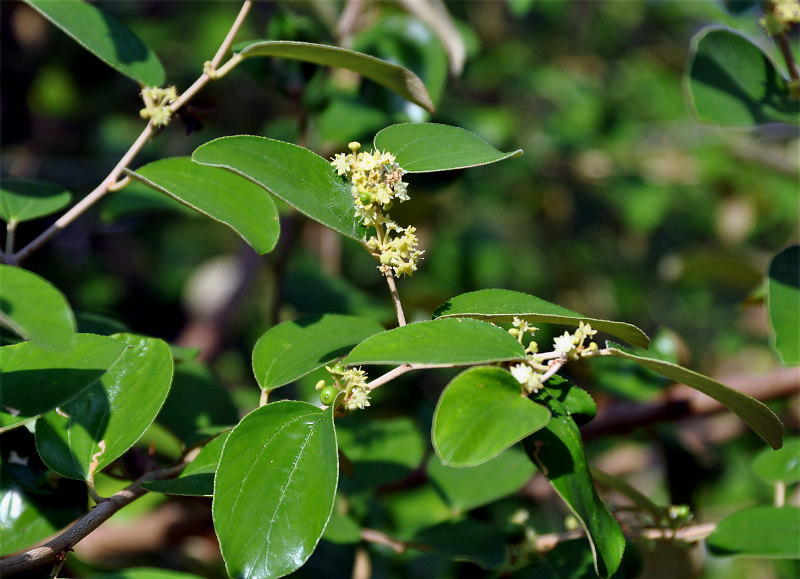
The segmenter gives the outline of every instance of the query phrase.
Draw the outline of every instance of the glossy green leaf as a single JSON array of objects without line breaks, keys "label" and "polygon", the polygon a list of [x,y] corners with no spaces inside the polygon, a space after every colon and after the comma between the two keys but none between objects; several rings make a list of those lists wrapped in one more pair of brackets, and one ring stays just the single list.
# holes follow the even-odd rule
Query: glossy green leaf
[{"label": "glossy green leaf", "polygon": [[31,220],[53,214],[65,207],[71,202],[72,196],[70,192],[59,185],[45,182],[21,179],[4,179],[0,184],[0,218],[9,223],[13,222],[17,223]]},{"label": "glossy green leaf", "polygon": [[586,531],[591,545],[597,574],[604,578],[610,577],[620,565],[625,547],[625,541],[618,524],[598,495],[584,453],[580,432],[574,421],[568,416],[554,415],[544,429],[525,439],[523,445],[531,461],[537,465]]},{"label": "glossy green leaf", "polygon": [[793,245],[780,252],[773,258],[769,268],[768,279],[768,295],[767,302],[771,329],[771,342],[785,365],[795,365],[800,364],[800,309],[800,245]]},{"label": "glossy green leaf", "polygon": [[372,319],[332,314],[326,314],[283,323],[275,326],[262,335],[254,347],[252,358],[255,377],[262,389],[270,390],[289,383],[345,355],[357,344],[368,337],[383,331],[383,327]]},{"label": "glossy green leaf", "polygon": [[49,468],[65,477],[88,480],[123,454],[140,438],[156,417],[168,393],[173,373],[172,359],[167,344],[161,340],[128,334],[119,334],[111,337],[125,346],[122,355],[97,382],[58,409],[42,416],[36,423],[36,443],[40,455]]},{"label": "glossy green leaf", "polygon": [[757,455],[753,463],[753,469],[758,476],[769,483],[783,482],[789,485],[800,481],[800,438],[794,437],[785,439],[783,447],[778,450],[764,449]]},{"label": "glossy green leaf", "polygon": [[157,56],[129,29],[112,16],[102,11],[92,4],[81,0],[24,0],[32,7],[79,44],[119,72],[145,86],[161,86],[165,80],[165,72]]},{"label": "glossy green leaf", "polygon": [[190,496],[213,496],[215,474],[219,464],[224,444],[229,436],[229,432],[223,432],[204,446],[191,463],[174,479],[144,482],[143,487],[151,491],[168,494]]},{"label": "glossy green leaf", "polygon": [[750,126],[756,124],[779,122],[799,123],[800,119],[800,100],[790,98],[787,81],[772,61],[759,47],[744,36],[732,30],[719,27],[710,27],[701,31],[693,38],[686,80],[688,100],[699,120],[724,125]]},{"label": "glossy green leaf", "polygon": [[333,507],[338,476],[337,444],[331,409],[324,411],[305,403],[292,401],[280,401],[259,408],[245,417],[231,433],[225,445],[216,476],[212,509],[215,527],[228,572],[232,577],[253,577],[264,578],[281,577],[301,567],[315,549],[328,521]]},{"label": "glossy green leaf", "polygon": [[26,340],[30,340],[39,346],[52,351],[66,351],[72,344],[75,334],[75,317],[64,295],[46,280],[21,268],[4,265],[0,265],[0,324],[9,328]]},{"label": "glossy green leaf", "polygon": [[423,531],[418,534],[411,540],[411,544],[418,547],[423,546],[427,549],[456,561],[467,561],[475,563],[485,569],[491,569],[502,565],[506,559],[506,546],[500,529],[493,525],[476,520],[467,519],[459,521],[448,521]]},{"label": "glossy green leaf", "polygon": [[460,514],[502,498],[519,490],[535,474],[535,467],[518,447],[512,447],[490,460],[477,466],[466,468],[454,468],[443,465],[438,456],[432,455],[427,464],[427,474],[432,483],[451,507],[456,514]]},{"label": "glossy green leaf", "polygon": [[453,298],[436,308],[432,317],[439,318],[465,316],[494,321],[511,321],[515,316],[530,322],[539,322],[577,327],[580,321],[588,323],[595,329],[624,340],[632,345],[647,348],[650,341],[646,334],[637,327],[628,323],[591,318],[533,296],[519,292],[501,289],[487,289],[462,294]]},{"label": "glossy green leaf", "polygon": [[27,548],[55,534],[87,511],[87,491],[84,483],[52,476],[37,455],[33,436],[25,427],[0,435],[0,555],[9,554]]},{"label": "glossy green leaf", "polygon": [[785,558],[800,559],[800,508],[793,506],[776,507],[770,506],[759,506],[736,512],[720,521],[713,532],[707,539],[707,546],[710,553],[716,556]]},{"label": "glossy green leaf", "polygon": [[128,171],[129,175],[172,197],[203,214],[230,227],[260,254],[265,254],[272,250],[277,242],[280,228],[278,213],[273,200],[261,187],[229,171],[192,162],[189,157],[176,157],[156,161],[139,168],[136,172]]},{"label": "glossy green leaf", "polygon": [[355,240],[363,239],[359,221],[356,216],[349,183],[337,175],[328,161],[305,148],[284,142],[256,136],[233,136],[216,139],[205,144],[194,151],[192,160],[201,164],[228,169],[253,181],[307,216],[340,233]]},{"label": "glossy green leaf", "polygon": [[395,155],[398,164],[408,173],[420,173],[451,170],[490,164],[523,154],[521,149],[508,153],[500,152],[476,135],[462,128],[434,123],[406,123],[391,126],[382,130],[375,135],[374,144],[376,149],[390,152]]},{"label": "glossy green leaf", "polygon": [[376,420],[355,415],[337,423],[337,435],[339,447],[353,466],[352,477],[343,477],[340,481],[340,487],[346,492],[356,492],[377,487],[403,479],[419,466],[423,459],[426,445],[419,430],[412,420],[405,418],[397,418]]},{"label": "glossy green leaf", "polygon": [[237,423],[239,419],[239,412],[231,397],[230,393],[219,381],[208,367],[200,363],[191,361],[184,361],[176,364],[171,388],[156,420],[181,439],[187,447],[207,439],[209,431],[228,427]]},{"label": "glossy green leaf", "polygon": [[280,57],[351,70],[395,92],[405,99],[433,112],[434,106],[423,83],[414,73],[407,69],[372,56],[335,46],[289,41],[257,41],[237,45],[234,50],[244,58],[257,57]]},{"label": "glossy green leaf", "polygon": [[775,414],[761,402],[753,398],[703,375],[672,363],[636,355],[624,350],[612,347],[610,343],[607,349],[609,354],[636,362],[642,366],[673,380],[687,385],[713,398],[738,415],[757,434],[774,449],[781,448],[784,430],[782,424]]},{"label": "glossy green leaf", "polygon": [[584,390],[572,384],[557,374],[548,380],[545,386],[545,392],[550,396],[561,404],[566,412],[574,419],[579,426],[585,424],[595,417],[597,412],[597,407],[591,396]]},{"label": "glossy green leaf", "polygon": [[543,406],[534,402],[522,394],[520,384],[507,370],[493,367],[471,368],[460,374],[449,383],[439,399],[433,419],[432,438],[434,449],[444,465],[453,466],[474,466],[487,461],[520,440],[543,428],[550,420],[550,412]]},{"label": "glossy green leaf", "polygon": [[468,365],[525,358],[524,348],[504,330],[482,321],[467,319],[444,319],[408,324],[373,336],[358,344],[342,362],[348,365],[371,364],[424,364],[430,366],[447,366]]},{"label": "glossy green leaf", "polygon": [[30,342],[0,347],[0,372],[2,376],[2,387],[0,391],[0,432],[10,429],[66,403],[102,376],[117,360],[126,346],[115,339],[89,334],[76,334],[72,348],[64,353],[49,352]]}]

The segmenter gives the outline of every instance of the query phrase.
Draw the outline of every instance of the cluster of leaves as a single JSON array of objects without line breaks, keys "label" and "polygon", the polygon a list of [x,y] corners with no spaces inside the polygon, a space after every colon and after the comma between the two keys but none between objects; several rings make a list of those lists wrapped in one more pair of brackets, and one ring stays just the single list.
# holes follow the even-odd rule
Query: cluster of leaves
[{"label": "cluster of leaves", "polygon": [[[181,377],[204,372],[191,353],[168,346],[164,341],[117,331],[106,321],[75,318],[64,297],[46,281],[23,270],[3,266],[2,320],[25,341],[1,348],[3,431],[34,422],[37,455],[48,469],[64,478],[83,480],[93,489],[95,476],[107,467],[125,477],[124,455],[157,419],[182,437],[186,448],[202,442],[203,448],[176,479],[142,482],[145,489],[168,494],[212,496],[215,529],[231,576],[280,576],[296,570],[309,558],[322,537],[332,544],[353,545],[361,540],[371,504],[363,491],[401,480],[424,459],[416,428],[407,420],[334,422],[333,413],[296,400],[264,404],[240,420],[222,412],[205,422],[187,413],[173,397]],[[306,377],[335,360],[350,366],[391,365],[413,369],[477,365],[450,379],[432,414],[431,440],[437,455],[427,462],[427,473],[447,507],[403,526],[403,511],[415,510],[400,500],[391,510],[404,546],[432,551],[446,559],[469,560],[487,568],[502,567],[507,555],[497,527],[463,514],[516,490],[538,466],[587,532],[597,574],[610,577],[621,565],[625,542],[619,526],[595,490],[578,426],[593,417],[597,409],[587,392],[556,376],[536,400],[520,396],[520,386],[502,365],[526,358],[522,345],[496,326],[517,316],[528,321],[575,327],[581,321],[634,346],[646,347],[649,341],[640,329],[620,322],[587,317],[530,295],[500,290],[482,290],[453,297],[434,311],[433,319],[388,330],[371,318],[328,314],[275,325],[259,339],[252,353],[253,372],[264,393]],[[150,162],[128,176],[231,228],[260,255],[273,251],[280,236],[280,211],[272,196],[344,237],[363,244],[364,232],[355,216],[349,185],[335,176],[328,161],[305,148],[265,137],[239,136],[211,140],[190,155]],[[518,155],[502,153],[468,132],[444,124],[397,124],[377,133],[375,149],[392,151],[407,173],[433,173],[493,163]],[[276,56],[351,69],[426,108],[431,100],[408,70],[350,51],[293,42],[260,41],[236,46],[233,62],[253,56]],[[781,445],[782,427],[765,405],[678,365],[608,344],[607,353],[696,388],[732,409],[774,448]],[[790,363],[798,343],[785,305],[797,300],[795,247],[774,259],[769,293],[777,347]],[[49,215],[70,202],[62,188],[15,181],[3,190],[4,218],[9,225]],[[115,45],[95,45],[90,35],[81,44],[142,84],[162,84],[163,70],[151,56],[130,59],[146,67],[132,67],[118,46],[140,46],[122,37],[121,26],[103,16]],[[59,528],[77,513],[74,507],[43,518],[36,500],[30,500],[24,513],[4,529],[3,547],[21,548]],[[30,2],[62,28],[82,38],[83,27],[100,25],[95,11],[83,3]],[[29,477],[38,461],[29,451],[3,457],[5,490],[17,497],[58,492],[49,481],[21,488],[20,461],[27,462]],[[402,459],[392,459],[390,473],[374,463],[391,456],[389,443],[401,445]],[[510,446],[521,440],[528,458]],[[728,548],[723,536],[716,550]],[[339,469],[352,476],[340,480]]]}]

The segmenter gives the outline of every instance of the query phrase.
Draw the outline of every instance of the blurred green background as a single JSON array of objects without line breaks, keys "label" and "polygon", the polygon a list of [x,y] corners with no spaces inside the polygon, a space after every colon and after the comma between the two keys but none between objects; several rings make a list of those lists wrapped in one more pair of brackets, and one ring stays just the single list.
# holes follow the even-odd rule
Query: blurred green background
[{"label": "blurred green background", "polygon": [[[398,223],[415,225],[426,253],[418,273],[398,285],[409,319],[428,319],[435,306],[462,292],[494,287],[524,291],[594,317],[624,320],[663,337],[662,352],[712,377],[767,372],[779,365],[769,348],[761,288],[771,255],[800,238],[798,200],[800,141],[797,128],[777,125],[733,130],[696,124],[684,101],[682,79],[691,37],[707,23],[726,23],[747,32],[775,53],[757,26],[758,8],[730,13],[722,2],[565,1],[497,0],[446,3],[468,54],[462,74],[453,76],[441,37],[397,3],[366,3],[348,34],[336,34],[341,2],[257,2],[239,37],[340,43],[411,68],[426,82],[438,110],[431,116],[371,83],[337,71],[281,60],[248,61],[194,99],[183,121],[176,119],[135,159],[134,168],[164,156],[186,155],[211,138],[233,134],[255,134],[295,142],[329,158],[353,139],[368,145],[377,130],[395,122],[427,120],[466,127],[502,150],[524,149],[524,155],[498,164],[449,174],[408,176],[412,201],[392,211]],[[112,195],[24,264],[60,287],[77,311],[107,315],[134,331],[205,349],[201,353],[244,412],[256,405],[259,393],[250,369],[250,354],[256,339],[275,323],[307,314],[335,312],[372,316],[391,326],[393,314],[383,280],[362,248],[284,210],[282,242],[274,253],[259,259],[229,230],[133,186]],[[2,174],[60,182],[80,197],[100,182],[142,129],[138,89],[20,3],[2,2]],[[657,496],[692,504],[699,519],[715,520],[742,505],[769,502],[771,490],[753,477],[748,462],[762,446],[753,434],[709,435],[692,446],[676,427],[657,424],[624,442],[658,474],[637,472],[644,466],[634,460],[627,468]],[[239,9],[239,2],[141,2],[99,2],[142,37],[162,58],[170,83],[185,90],[212,56]],[[435,372],[376,392],[376,415],[411,414],[425,430],[438,392],[453,373]],[[618,367],[579,368],[573,377],[604,405],[610,395],[637,402],[652,400],[665,383]],[[796,564],[717,561],[706,565],[708,577],[792,576]],[[796,396],[771,402],[791,430],[798,428]],[[601,458],[621,445],[620,438],[606,437],[589,446],[590,455]],[[46,219],[19,227],[17,247],[34,238],[48,223]],[[313,399],[313,376],[304,384],[279,394]]]}]

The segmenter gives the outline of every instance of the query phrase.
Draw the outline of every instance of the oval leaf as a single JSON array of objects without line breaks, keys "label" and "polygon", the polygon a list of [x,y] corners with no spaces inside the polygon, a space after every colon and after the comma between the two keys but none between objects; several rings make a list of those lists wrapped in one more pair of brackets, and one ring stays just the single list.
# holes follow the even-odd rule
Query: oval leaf
[{"label": "oval leaf", "polygon": [[597,407],[594,401],[586,391],[572,384],[557,374],[549,379],[545,385],[545,389],[546,393],[561,404],[565,412],[573,418],[579,427],[587,423],[595,417],[597,413]]},{"label": "oval leaf", "polygon": [[580,432],[574,421],[568,416],[553,416],[546,427],[523,441],[524,448],[532,462],[537,465],[586,531],[594,556],[596,573],[601,577],[606,578],[614,574],[621,562],[625,545],[624,537],[617,522],[598,495],[584,453]]},{"label": "oval leaf", "polygon": [[198,575],[158,568],[154,568],[138,567],[140,568],[125,569],[109,573],[93,574],[88,579],[202,579]]},{"label": "oval leaf", "polygon": [[65,207],[71,202],[72,196],[70,192],[59,185],[44,182],[20,179],[4,179],[0,185],[0,217],[8,223],[27,221],[50,215]]},{"label": "oval leaf", "polygon": [[0,324],[9,328],[26,340],[30,340],[45,349],[62,352],[68,350],[74,340],[76,323],[73,313],[64,295],[56,288],[42,278],[21,268],[4,265],[0,265]]},{"label": "oval leaf", "polygon": [[272,250],[277,242],[279,234],[279,216],[273,200],[261,187],[226,170],[200,165],[191,161],[190,157],[178,157],[154,161],[135,171],[127,171],[128,175],[174,198],[201,213],[230,227],[260,254],[264,254]]},{"label": "oval leaf", "polygon": [[286,58],[351,70],[393,91],[405,99],[422,107],[432,113],[434,109],[431,99],[422,81],[408,69],[362,53],[334,46],[292,41],[256,41],[236,46],[235,51],[245,58],[260,56]]},{"label": "oval leaf", "polygon": [[521,386],[508,371],[498,368],[483,367],[470,369],[460,374],[449,383],[440,397],[434,415],[432,429],[432,440],[435,451],[445,466],[474,466],[487,461],[520,440],[545,426],[550,418],[550,411],[521,394]]},{"label": "oval leaf", "polygon": [[515,316],[530,321],[572,326],[577,327],[580,321],[588,322],[595,329],[624,340],[632,345],[647,348],[650,341],[646,334],[637,327],[628,323],[591,318],[533,296],[519,292],[501,289],[487,289],[462,294],[453,298],[436,308],[432,317],[441,318],[463,316],[496,321],[511,321]]},{"label": "oval leaf", "polygon": [[398,164],[408,173],[422,173],[466,168],[493,163],[523,154],[521,149],[508,153],[500,152],[476,135],[462,128],[447,125],[431,123],[405,123],[387,127],[376,134],[374,144],[376,149],[390,152],[395,155]]},{"label": "oval leaf", "polygon": [[469,319],[444,319],[410,324],[377,334],[358,344],[342,362],[347,365],[372,364],[423,364],[429,367],[446,367],[525,359],[524,348],[506,331],[487,323]]},{"label": "oval leaf", "polygon": [[768,483],[782,482],[788,484],[800,482],[800,438],[795,437],[790,439],[786,439],[782,448],[778,450],[764,449],[758,454],[753,463],[753,468],[757,475]]},{"label": "oval leaf", "polygon": [[707,545],[710,553],[717,556],[743,556],[800,559],[800,508],[792,506],[777,507],[769,506],[760,506],[739,511],[720,521],[715,529],[707,539]]},{"label": "oval leaf", "polygon": [[251,180],[309,217],[347,237],[358,240],[363,238],[350,191],[350,184],[338,176],[328,161],[305,148],[284,142],[256,136],[235,136],[216,139],[205,144],[194,151],[192,160],[204,165],[226,168]]},{"label": "oval leaf", "polygon": [[767,303],[771,328],[771,341],[773,346],[778,353],[784,365],[793,365],[800,364],[800,298],[800,245],[794,245],[783,250],[774,257],[769,267]]},{"label": "oval leaf", "polygon": [[785,122],[797,124],[800,120],[800,103],[790,97],[787,81],[764,52],[746,37],[732,30],[719,27],[710,27],[701,31],[693,38],[686,82],[688,99],[699,120],[718,124],[744,126],[775,122]]},{"label": "oval leaf", "polygon": [[249,577],[268,578],[284,576],[302,566],[316,547],[332,512],[338,476],[337,446],[331,409],[324,411],[305,403],[292,401],[281,401],[261,407],[246,416],[232,432],[225,444],[216,476],[212,509],[215,528],[228,572],[232,577]]},{"label": "oval leaf", "polygon": [[173,479],[143,482],[142,486],[148,490],[168,494],[188,496],[213,496],[213,491],[215,474],[218,467],[224,445],[230,433],[223,432],[204,446],[191,463],[181,472],[179,476]]},{"label": "oval leaf", "polygon": [[438,456],[432,455],[427,464],[427,474],[432,483],[451,507],[456,515],[490,503],[518,491],[535,473],[535,467],[517,447],[513,447],[484,463],[470,468],[454,468],[443,465]]},{"label": "oval leaf", "polygon": [[383,331],[383,327],[371,319],[331,314],[326,314],[279,324],[266,332],[257,342],[253,351],[253,367],[256,379],[263,390],[270,390],[289,383],[346,354],[357,344],[368,337]]},{"label": "oval leaf", "polygon": [[30,342],[0,347],[0,372],[2,376],[2,387],[0,391],[0,433],[66,403],[98,379],[113,365],[123,352],[125,345],[114,339],[90,334],[77,334],[71,350],[64,353],[49,352]]},{"label": "oval leaf", "polygon": [[157,56],[134,33],[115,18],[83,0],[24,0],[32,7],[79,44],[119,72],[145,86],[161,86],[165,80],[165,72]]},{"label": "oval leaf", "polygon": [[609,347],[605,350],[611,355],[630,360],[666,377],[691,387],[718,401],[739,416],[759,436],[773,448],[777,449],[781,447],[784,429],[782,424],[778,418],[768,407],[758,400],[722,384],[708,377],[672,363],[636,355],[620,349]]},{"label": "oval leaf", "polygon": [[168,393],[173,371],[172,358],[168,346],[161,340],[119,333],[111,338],[126,346],[122,355],[99,380],[59,409],[43,416],[36,422],[36,439],[37,449],[42,459],[49,468],[65,477],[88,480],[123,454],[139,439],[156,417]]}]

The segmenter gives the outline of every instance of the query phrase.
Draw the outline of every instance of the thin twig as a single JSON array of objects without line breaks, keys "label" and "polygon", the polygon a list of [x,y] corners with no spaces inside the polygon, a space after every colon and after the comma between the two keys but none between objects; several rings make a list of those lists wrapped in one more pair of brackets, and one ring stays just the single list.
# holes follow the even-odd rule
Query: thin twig
[{"label": "thin twig", "polygon": [[367,542],[383,545],[392,549],[395,553],[400,554],[404,553],[408,546],[403,542],[393,538],[377,530],[366,528],[362,528],[360,534],[362,539]]},{"label": "thin twig", "polygon": [[[639,538],[653,540],[667,539],[691,543],[702,541],[712,533],[717,523],[703,523],[695,525],[683,527],[675,531],[659,528],[642,529],[635,533],[625,533],[635,539]],[[540,553],[546,553],[562,542],[576,539],[585,536],[584,530],[579,529],[571,531],[538,535],[535,540],[536,550]]]},{"label": "thin twig", "polygon": [[169,479],[178,475],[185,468],[185,463],[173,467],[149,472],[138,479],[133,483],[102,502],[79,519],[60,535],[42,546],[17,555],[0,560],[0,576],[6,576],[21,571],[31,569],[57,558],[60,553],[64,553],[72,549],[75,545],[121,509],[148,492],[141,484],[148,481]]},{"label": "thin twig", "polygon": [[399,326],[402,326],[406,325],[406,321],[402,306],[396,286],[394,277],[391,271],[386,271],[384,275],[387,281],[390,291],[393,303],[395,308]]},{"label": "thin twig", "polygon": [[386,373],[367,384],[367,389],[373,390],[390,381],[410,371],[418,368],[409,364],[403,364]]},{"label": "thin twig", "polygon": [[793,97],[797,98],[800,90],[800,69],[794,57],[788,37],[785,33],[784,33],[774,35],[774,39],[782,54],[786,64],[793,85],[792,92]]}]

